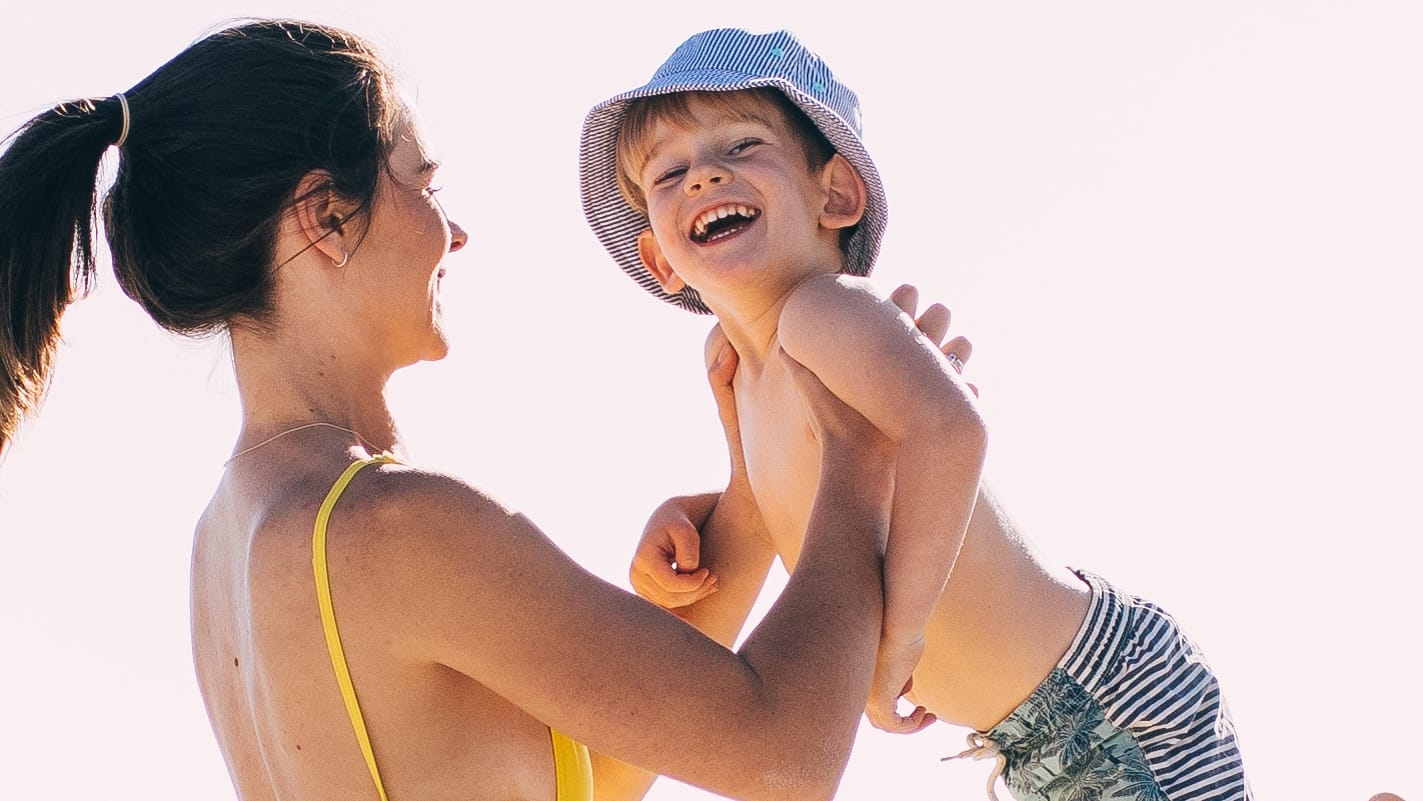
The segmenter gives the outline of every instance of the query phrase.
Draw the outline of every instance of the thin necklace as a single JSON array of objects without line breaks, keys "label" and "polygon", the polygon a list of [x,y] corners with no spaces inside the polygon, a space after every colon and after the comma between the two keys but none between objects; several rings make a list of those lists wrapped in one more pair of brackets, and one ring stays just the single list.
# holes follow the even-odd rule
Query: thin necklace
[{"label": "thin necklace", "polygon": [[256,444],[240,450],[223,463],[224,467],[240,457],[264,446],[284,436],[303,430],[315,427],[329,427],[352,435],[358,438],[363,446],[372,447],[370,441],[356,431],[326,422],[316,421],[293,427],[282,431]]}]

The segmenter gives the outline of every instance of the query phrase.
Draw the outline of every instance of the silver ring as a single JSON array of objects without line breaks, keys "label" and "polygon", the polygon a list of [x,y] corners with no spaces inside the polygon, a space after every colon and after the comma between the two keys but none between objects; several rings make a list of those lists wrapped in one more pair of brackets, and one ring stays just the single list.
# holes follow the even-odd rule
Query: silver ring
[{"label": "silver ring", "polygon": [[964,364],[960,358],[956,353],[950,352],[946,354],[946,358],[949,363],[957,372],[962,373]]}]

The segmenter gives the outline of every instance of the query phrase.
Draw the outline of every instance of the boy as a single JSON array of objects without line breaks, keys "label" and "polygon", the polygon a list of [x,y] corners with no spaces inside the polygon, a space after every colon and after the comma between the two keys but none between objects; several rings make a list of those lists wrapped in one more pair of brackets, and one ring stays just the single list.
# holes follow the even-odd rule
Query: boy
[{"label": "boy", "polygon": [[[876,171],[860,140],[857,99],[792,35],[714,29],[685,41],[646,85],[597,105],[585,120],[580,165],[584,210],[596,234],[625,271],[653,294],[689,310],[718,316],[706,352],[732,455],[733,479],[721,496],[675,500],[655,514],[633,563],[634,587],[726,644],[735,639],[776,554],[793,571],[815,486],[817,446],[800,424],[781,352],[815,372],[826,386],[899,443],[881,648],[866,712],[875,725],[891,731],[918,731],[938,716],[975,730],[967,756],[994,756],[1018,798],[1249,799],[1231,722],[1210,669],[1169,615],[1093,576],[1045,564],[978,483],[985,439],[972,394],[959,375],[967,344],[957,339],[941,350],[866,282],[886,224],[886,200]],[[895,703],[905,693],[922,706],[901,717]]]}]

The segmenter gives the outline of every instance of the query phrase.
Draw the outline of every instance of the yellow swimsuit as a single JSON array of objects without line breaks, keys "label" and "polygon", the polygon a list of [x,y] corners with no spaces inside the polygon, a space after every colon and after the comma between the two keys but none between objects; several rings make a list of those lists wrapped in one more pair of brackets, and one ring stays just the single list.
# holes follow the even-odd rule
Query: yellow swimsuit
[{"label": "yellow swimsuit", "polygon": [[[352,463],[336,481],[319,510],[313,532],[313,568],[323,627],[330,657],[353,728],[381,801],[389,801],[378,770],[367,730],[351,678],[338,632],[331,597],[326,556],[327,525],[334,506],[348,484],[361,469],[370,464],[397,462],[391,455],[382,454]],[[593,783],[589,753],[585,746],[550,728],[557,789],[556,801],[590,801],[593,797]]]}]

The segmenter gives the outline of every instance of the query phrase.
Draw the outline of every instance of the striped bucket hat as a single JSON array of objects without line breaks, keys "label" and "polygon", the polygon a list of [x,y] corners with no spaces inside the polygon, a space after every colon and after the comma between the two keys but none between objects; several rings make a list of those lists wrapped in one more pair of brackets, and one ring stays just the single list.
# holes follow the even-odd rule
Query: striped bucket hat
[{"label": "striped bucket hat", "polygon": [[650,225],[647,217],[624,200],[618,188],[616,160],[617,140],[630,100],[685,91],[732,91],[763,87],[777,88],[817,126],[834,148],[858,170],[868,191],[864,215],[846,247],[846,273],[864,276],[871,272],[887,222],[887,199],[877,171],[861,140],[860,110],[856,94],[835,79],[827,65],[786,31],[755,35],[740,29],[715,29],[696,34],[679,46],[646,85],[613,97],[595,106],[586,117],[581,137],[580,160],[581,199],[586,218],[599,240],[625,272],[648,292],[683,309],[704,314],[712,313],[691,287],[667,294],[639,261],[636,239]]}]

